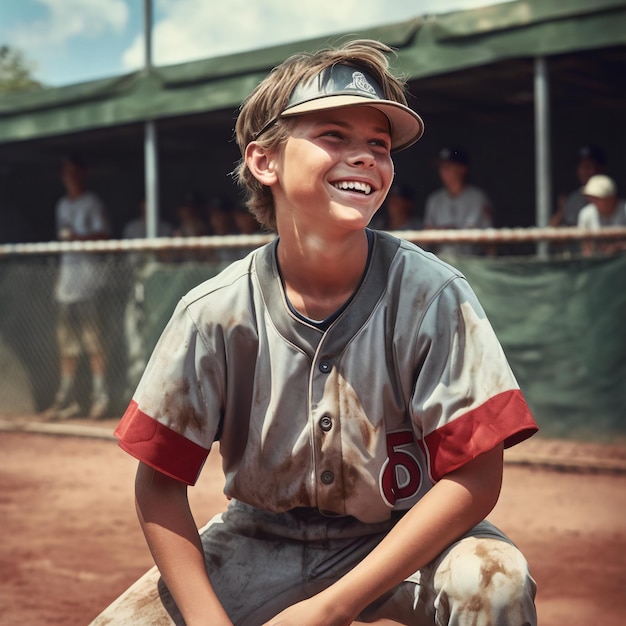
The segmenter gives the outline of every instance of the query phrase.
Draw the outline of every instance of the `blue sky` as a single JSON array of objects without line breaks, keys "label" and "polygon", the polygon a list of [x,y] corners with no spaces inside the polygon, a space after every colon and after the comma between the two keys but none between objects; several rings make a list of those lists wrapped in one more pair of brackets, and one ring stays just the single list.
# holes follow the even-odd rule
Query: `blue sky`
[{"label": "blue sky", "polygon": [[[265,46],[404,20],[426,14],[439,13],[498,3],[505,0],[319,0],[303,3],[293,0],[153,0],[153,60],[156,65],[166,65],[257,48]],[[31,64],[34,76],[46,85],[57,86],[122,74],[138,69],[143,63],[143,0],[0,0],[0,45],[7,44],[20,50]]]}]

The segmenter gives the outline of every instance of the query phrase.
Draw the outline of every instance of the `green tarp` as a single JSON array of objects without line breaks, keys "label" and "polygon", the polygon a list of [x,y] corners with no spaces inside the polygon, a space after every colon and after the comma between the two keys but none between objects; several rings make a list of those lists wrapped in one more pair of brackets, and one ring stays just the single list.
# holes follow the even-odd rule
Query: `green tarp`
[{"label": "green tarp", "polygon": [[626,256],[616,258],[538,261],[534,260],[511,260],[463,259],[455,263],[465,273],[480,299],[502,344],[520,384],[542,428],[544,435],[602,440],[609,440],[616,435],[626,435],[626,273]]}]

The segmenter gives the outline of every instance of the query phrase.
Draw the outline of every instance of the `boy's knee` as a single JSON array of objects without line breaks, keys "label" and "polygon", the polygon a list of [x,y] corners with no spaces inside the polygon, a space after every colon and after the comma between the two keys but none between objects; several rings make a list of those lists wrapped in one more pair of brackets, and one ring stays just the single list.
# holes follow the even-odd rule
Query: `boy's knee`
[{"label": "boy's knee", "polygon": [[513,626],[532,626],[537,622],[534,601],[536,586],[529,572],[527,562],[519,550],[506,542],[492,539],[469,538],[457,545],[445,556],[437,570],[434,581],[437,594],[435,609],[439,617],[438,624],[487,624]]}]

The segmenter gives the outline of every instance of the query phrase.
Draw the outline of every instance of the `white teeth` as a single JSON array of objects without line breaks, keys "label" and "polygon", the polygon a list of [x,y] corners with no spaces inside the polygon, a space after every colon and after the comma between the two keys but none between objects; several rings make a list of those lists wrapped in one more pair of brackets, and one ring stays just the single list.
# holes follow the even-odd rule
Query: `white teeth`
[{"label": "white teeth", "polygon": [[367,195],[371,194],[371,187],[369,184],[357,181],[343,181],[334,184],[335,187],[342,190],[355,190],[363,193]]}]

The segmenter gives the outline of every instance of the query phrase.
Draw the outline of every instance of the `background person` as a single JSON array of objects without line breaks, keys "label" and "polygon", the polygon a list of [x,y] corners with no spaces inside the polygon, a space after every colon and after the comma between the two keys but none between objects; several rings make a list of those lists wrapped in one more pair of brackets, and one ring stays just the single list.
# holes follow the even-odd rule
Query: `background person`
[{"label": "background person", "polygon": [[253,235],[261,233],[261,226],[254,216],[243,203],[238,201],[234,206],[233,213],[233,218],[235,222],[237,234]]},{"label": "background person", "polygon": [[[224,196],[214,196],[207,201],[206,209],[211,236],[227,236],[237,234],[237,227],[233,215],[233,204],[231,200]],[[223,247],[219,247],[211,250],[209,259],[221,264],[229,263],[241,257],[241,253],[237,248]]]},{"label": "background person", "polygon": [[[492,227],[493,205],[486,193],[476,186],[468,183],[470,161],[466,151],[458,147],[450,147],[441,149],[437,161],[438,171],[443,187],[428,196],[425,205],[424,229],[482,229]],[[461,255],[480,254],[488,250],[482,245],[467,243],[441,244],[434,251],[441,255]],[[495,251],[488,249],[491,254]]]},{"label": "background person", "polygon": [[[617,197],[617,188],[613,179],[605,175],[595,175],[590,178],[582,190],[589,203],[580,212],[578,218],[578,226],[593,231],[597,231],[604,227],[619,226],[626,226],[626,201]],[[582,245],[583,255],[590,256],[597,252],[605,254],[613,254],[626,248],[626,242],[622,240],[583,240]]]},{"label": "background person", "polygon": [[184,194],[176,209],[177,224],[172,235],[175,237],[195,237],[206,236],[210,234],[209,226],[207,222],[204,218],[205,208],[205,203],[203,195],[199,192],[195,191],[189,191]]},{"label": "background person", "polygon": [[550,226],[578,226],[578,216],[582,208],[589,204],[584,192],[584,187],[593,175],[604,173],[606,162],[605,153],[600,147],[589,144],[581,147],[577,154],[576,176],[579,184],[577,188],[569,193],[560,193],[557,203],[557,210],[553,215],[550,221]]},{"label": "background person", "polygon": [[415,200],[415,194],[412,188],[405,184],[401,183],[394,183],[391,188],[380,212],[380,219],[373,227],[379,228],[383,230],[393,231],[402,230],[418,230],[422,228],[422,221],[416,213]]},{"label": "background person", "polygon": [[[584,187],[590,178],[605,171],[606,160],[604,151],[598,146],[591,144],[587,144],[578,149],[575,173],[579,186],[571,192],[559,194],[557,201],[557,209],[549,221],[549,226],[556,227],[577,227],[580,211],[590,202],[584,193]],[[564,242],[552,242],[550,246],[552,252],[568,256],[580,254],[582,243],[577,241],[568,241]]]},{"label": "background person", "polygon": [[[141,239],[145,238],[147,233],[146,206],[146,202],[143,197],[139,204],[139,215],[125,224],[122,234],[122,239]],[[166,220],[159,218],[157,224],[157,237],[170,237],[173,233],[173,226]]]},{"label": "background person", "polygon": [[[210,227],[205,218],[205,202],[203,194],[197,191],[188,191],[182,197],[176,208],[176,213],[177,223],[172,234],[173,237],[201,237],[211,235]],[[179,261],[198,261],[205,260],[207,255],[206,250],[198,248],[183,248],[172,254],[172,258]]]},{"label": "background person", "polygon": [[[105,377],[105,355],[98,306],[98,297],[109,279],[100,254],[84,252],[65,252],[61,255],[59,275],[54,294],[58,305],[57,335],[60,358],[60,385],[53,404],[45,413],[47,419],[65,419],[79,415],[81,411],[75,388],[78,361],[83,350],[87,354],[91,371],[92,389],[89,417],[95,419],[104,417],[108,408],[109,400]],[[56,225],[58,238],[63,241],[83,241],[109,238],[110,227],[104,206],[96,194],[86,189],[87,165],[79,157],[69,157],[62,162],[61,177],[66,193],[56,204]]]}]

